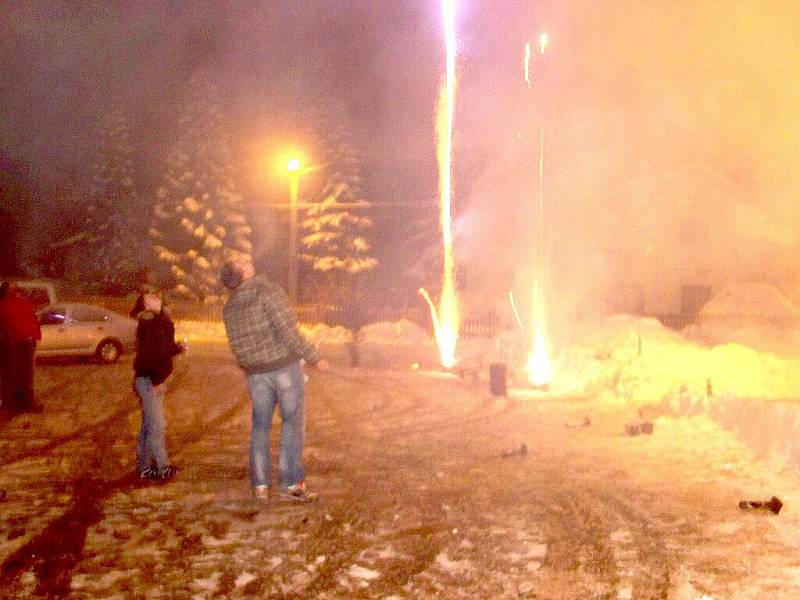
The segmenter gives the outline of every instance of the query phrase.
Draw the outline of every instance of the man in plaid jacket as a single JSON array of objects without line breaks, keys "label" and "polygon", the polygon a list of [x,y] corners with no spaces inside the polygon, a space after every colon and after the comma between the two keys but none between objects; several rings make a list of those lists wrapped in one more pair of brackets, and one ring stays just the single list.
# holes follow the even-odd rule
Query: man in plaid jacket
[{"label": "man in plaid jacket", "polygon": [[307,501],[315,497],[306,488],[304,470],[301,463],[304,440],[304,380],[300,365],[300,359],[322,371],[329,369],[327,361],[321,358],[318,350],[299,333],[294,315],[286,295],[279,286],[265,277],[256,275],[252,264],[245,262],[231,262],[222,267],[221,282],[232,292],[223,309],[223,319],[231,349],[239,366],[244,370],[252,403],[252,423],[250,461],[251,480],[254,496],[267,499],[270,495],[271,473],[269,442],[272,417],[277,404],[281,410],[281,429],[279,495],[292,500]]}]

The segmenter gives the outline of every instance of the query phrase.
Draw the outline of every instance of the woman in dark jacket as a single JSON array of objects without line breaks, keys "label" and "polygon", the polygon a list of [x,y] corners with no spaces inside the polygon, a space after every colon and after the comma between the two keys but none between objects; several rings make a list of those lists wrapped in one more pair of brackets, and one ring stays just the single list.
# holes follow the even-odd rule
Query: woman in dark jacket
[{"label": "woman in dark jacket", "polygon": [[137,447],[137,467],[140,478],[167,480],[175,475],[177,468],[169,463],[165,441],[165,420],[163,403],[164,395],[164,383],[171,373],[173,367],[172,360],[174,356],[182,352],[184,347],[174,342],[174,326],[168,315],[162,309],[162,300],[156,293],[143,294],[143,309],[136,316],[138,323],[136,334],[137,348],[134,360],[134,387],[141,401],[142,418]]}]

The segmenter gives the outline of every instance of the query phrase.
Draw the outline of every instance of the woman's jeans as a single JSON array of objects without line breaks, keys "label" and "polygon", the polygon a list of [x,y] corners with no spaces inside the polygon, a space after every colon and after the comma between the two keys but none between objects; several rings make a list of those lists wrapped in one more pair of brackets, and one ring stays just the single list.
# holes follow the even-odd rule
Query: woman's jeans
[{"label": "woman's jeans", "polygon": [[137,467],[140,472],[151,466],[151,460],[155,461],[158,470],[163,471],[169,464],[165,441],[165,419],[163,401],[164,397],[163,384],[160,391],[156,391],[149,377],[137,377],[134,381],[134,387],[140,399],[142,412],[141,426],[138,438],[137,451]]},{"label": "woman's jeans", "polygon": [[250,464],[251,469],[251,482],[253,486],[267,486],[271,484],[271,460],[269,446],[271,424],[276,405],[280,406],[281,422],[281,434],[279,460],[280,486],[284,488],[302,482],[305,478],[305,473],[301,463],[304,441],[304,380],[299,362],[271,372],[248,375],[247,382],[252,403],[252,422]]}]

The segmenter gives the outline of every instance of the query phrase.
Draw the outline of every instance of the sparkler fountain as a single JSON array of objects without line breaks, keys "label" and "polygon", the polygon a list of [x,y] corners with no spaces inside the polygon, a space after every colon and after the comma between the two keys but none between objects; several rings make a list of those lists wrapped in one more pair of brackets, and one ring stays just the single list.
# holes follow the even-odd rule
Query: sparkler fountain
[{"label": "sparkler fountain", "polygon": [[455,266],[453,246],[451,206],[452,196],[451,174],[452,170],[452,157],[453,119],[455,104],[456,70],[455,0],[442,0],[445,42],[446,46],[446,69],[440,92],[436,121],[437,143],[437,158],[439,170],[440,218],[443,241],[443,279],[441,295],[438,311],[425,288],[421,288],[419,292],[429,306],[442,367],[451,368],[455,363],[455,352],[460,324],[459,306],[455,291],[454,274]]},{"label": "sparkler fountain", "polygon": [[[534,278],[531,294],[530,321],[532,344],[525,368],[529,382],[538,389],[548,389],[552,374],[552,366],[550,355],[545,316],[545,306],[542,290],[543,269],[542,260],[544,240],[543,236],[544,220],[544,152],[545,148],[544,125],[540,119],[539,133],[538,198],[535,249]],[[527,87],[531,89],[530,63],[531,59],[531,48],[529,42],[525,47],[525,79]],[[547,48],[548,38],[547,33],[541,33],[539,40],[539,53],[543,60]]]}]

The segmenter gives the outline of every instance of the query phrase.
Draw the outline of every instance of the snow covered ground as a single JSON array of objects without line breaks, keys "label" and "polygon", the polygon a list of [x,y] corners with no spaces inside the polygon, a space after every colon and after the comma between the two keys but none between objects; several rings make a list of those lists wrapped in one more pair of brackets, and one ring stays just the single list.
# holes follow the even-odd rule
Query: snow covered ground
[{"label": "snow covered ground", "polygon": [[[652,414],[708,414],[755,444],[760,452],[779,452],[789,463],[800,464],[800,431],[800,425],[786,415],[776,418],[784,426],[765,430],[759,425],[752,425],[759,435],[751,435],[739,418],[749,419],[756,410],[760,416],[756,423],[777,421],[771,414],[793,413],[795,403],[800,411],[800,356],[783,342],[800,334],[800,329],[774,326],[775,318],[794,318],[800,310],[772,288],[750,284],[723,290],[701,313],[701,323],[681,332],[668,329],[655,319],[621,314],[577,326],[570,337],[553,351],[554,372],[550,394],[592,397],[595,404],[627,409],[634,417],[639,409]],[[376,367],[437,369],[438,355],[432,338],[416,324],[403,320],[395,323],[383,322],[368,325],[359,332],[357,339],[362,365]],[[516,397],[542,396],[528,387],[524,370],[527,349],[517,332],[504,332],[493,338],[462,338],[458,344],[459,367],[476,373],[481,380],[488,380],[488,366],[494,362],[507,363],[510,394]],[[348,329],[320,324],[303,324],[300,329],[316,344],[322,346],[329,355],[344,359],[354,338]],[[177,332],[191,342],[226,341],[222,323],[178,321]],[[743,339],[742,314],[748,319],[747,333],[759,343],[749,344],[734,341]],[[737,315],[741,317],[702,321],[710,315]]]},{"label": "snow covered ground", "polygon": [[[249,405],[242,376],[231,361],[220,326],[179,321],[178,334],[190,338],[190,353],[180,358],[167,395],[168,444],[174,461],[184,467],[176,480],[165,486],[142,485],[131,479],[138,407],[130,389],[130,357],[111,367],[82,362],[40,365],[36,385],[46,413],[19,417],[2,425],[0,448],[0,587],[9,597],[128,598],[297,597],[320,598],[603,598],[750,599],[799,597],[800,483],[796,464],[798,365],[796,359],[735,344],[704,345],[649,319],[620,315],[582,327],[555,350],[555,378],[550,392],[533,392],[512,380],[510,399],[489,396],[486,370],[490,361],[521,355],[507,339],[465,339],[461,345],[462,363],[478,367],[477,377],[435,376],[435,348],[423,331],[409,323],[382,323],[362,329],[358,339],[364,367],[348,369],[349,332],[319,325],[305,329],[335,362],[332,374],[310,374],[306,462],[310,485],[322,495],[317,504],[301,506],[251,500],[247,480]],[[779,516],[741,512],[739,499],[768,500],[774,494],[786,504]],[[625,436],[625,426],[644,418],[655,424],[651,435]]]}]

